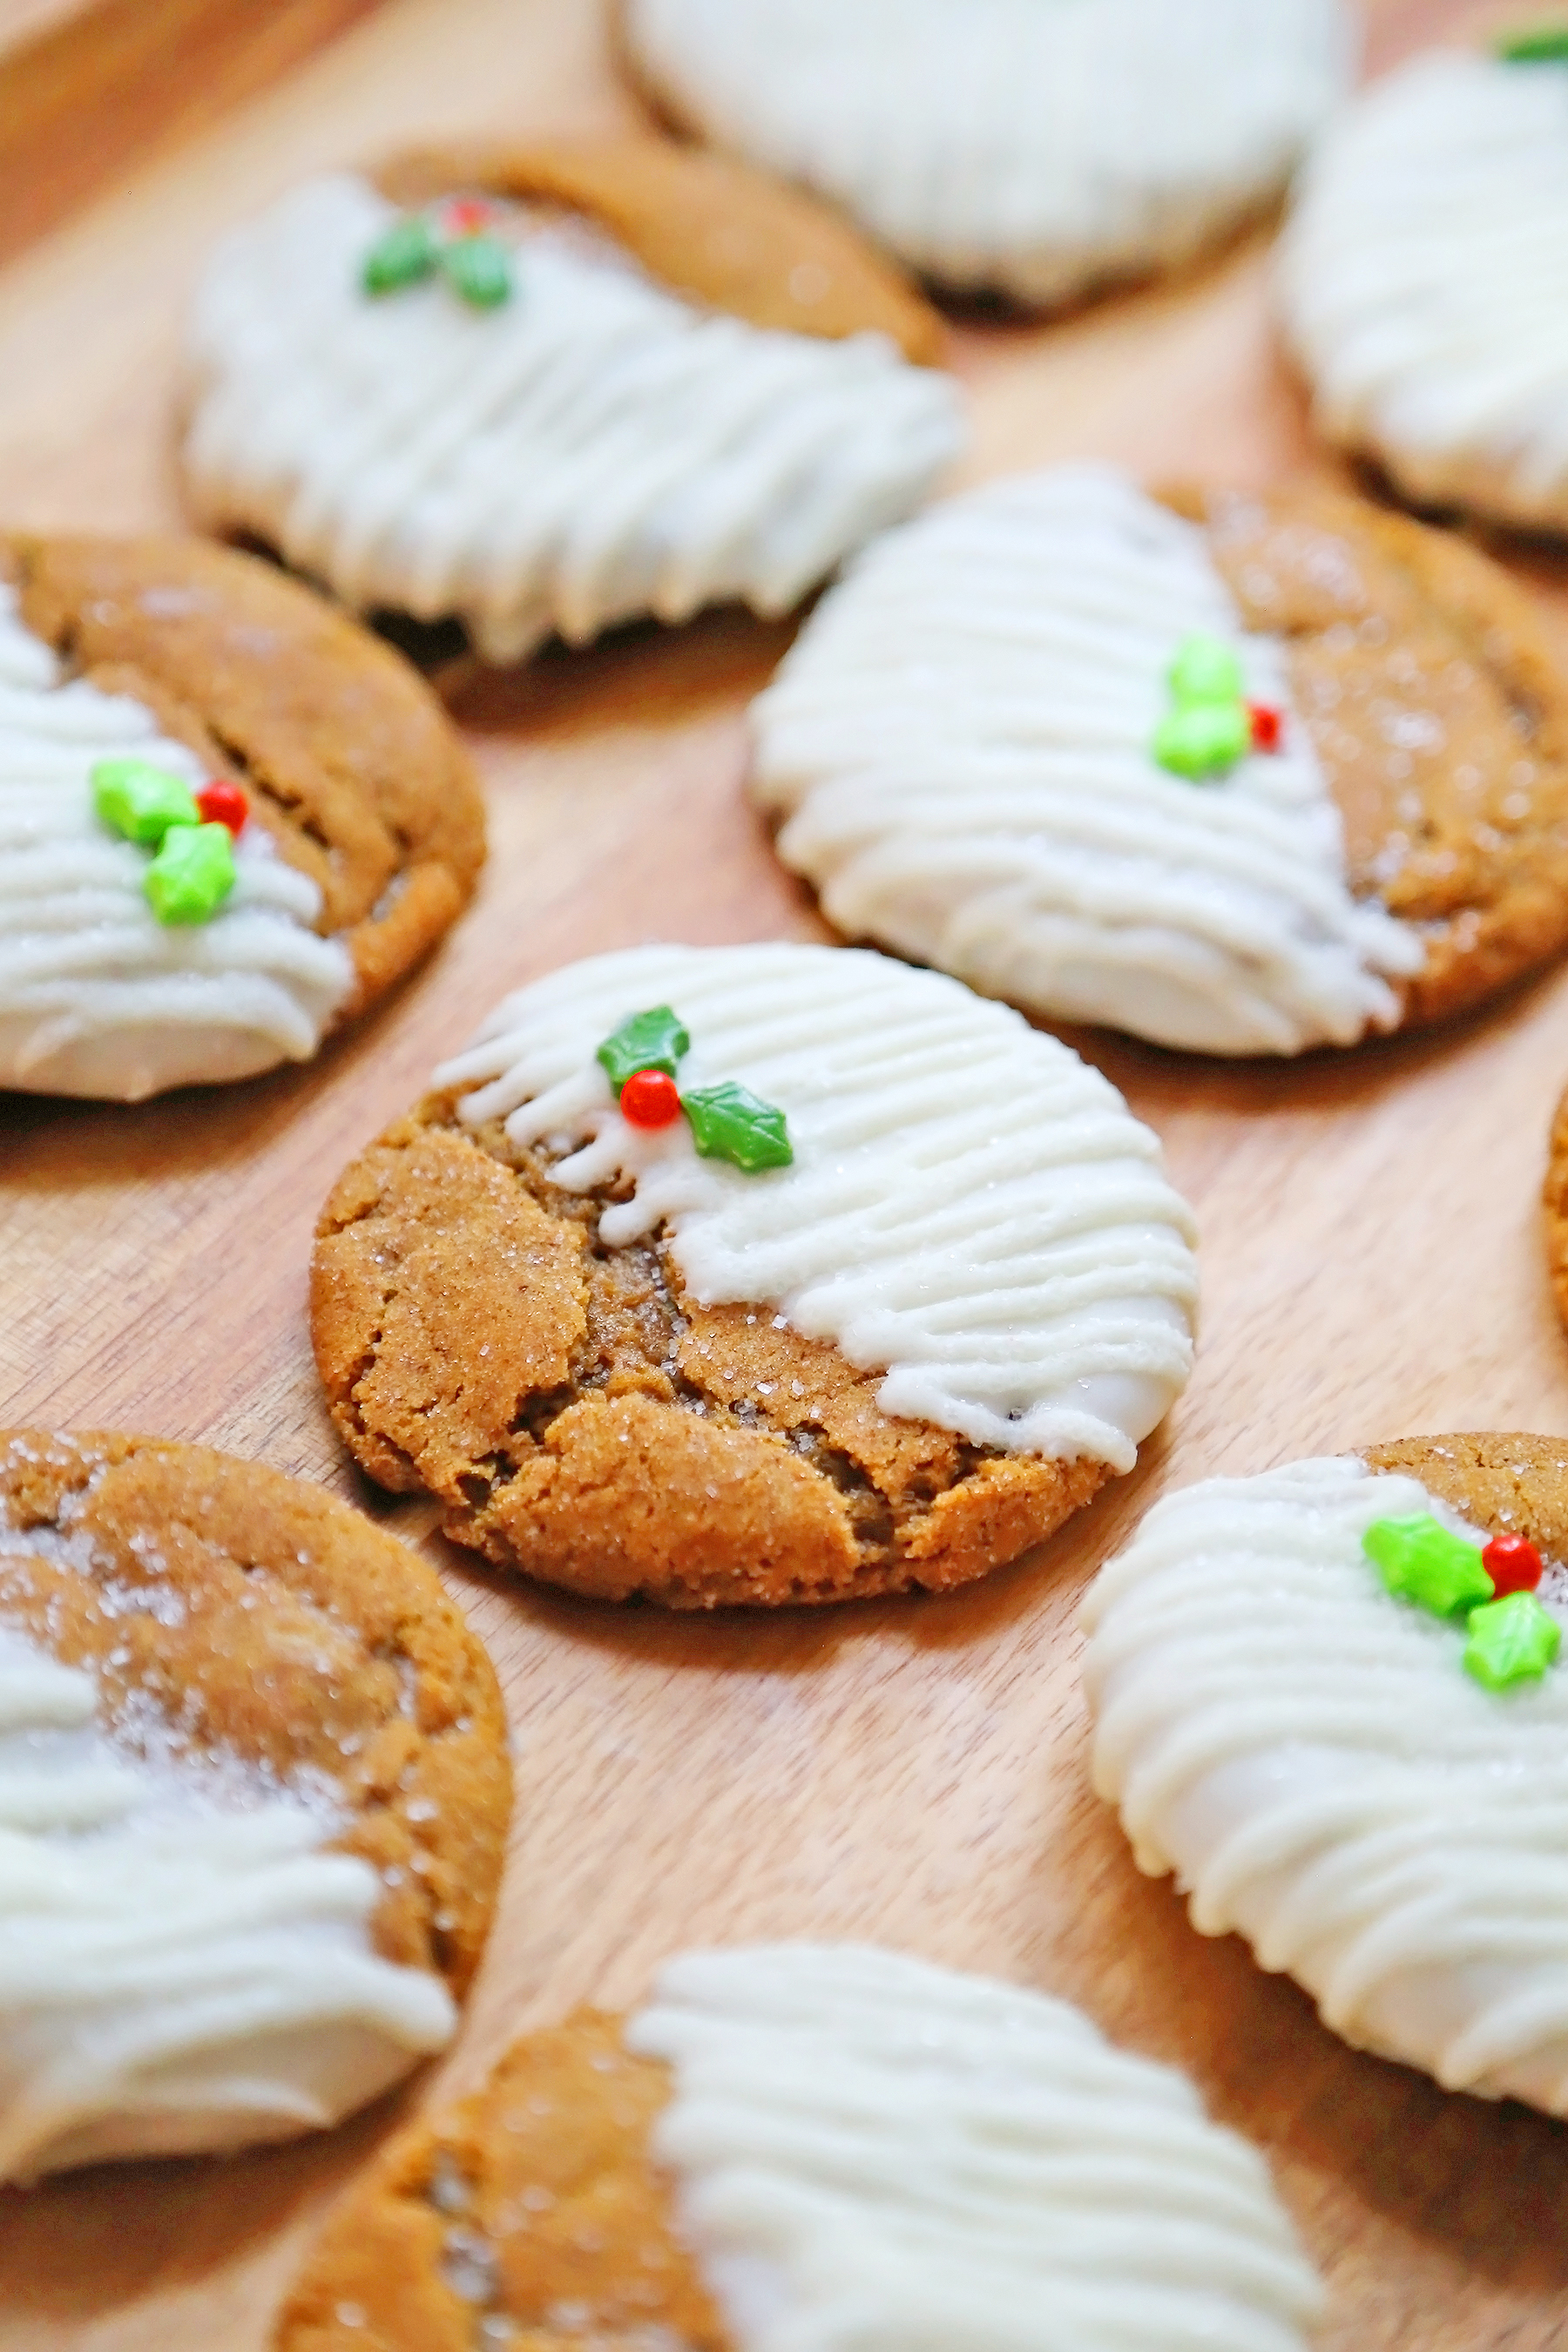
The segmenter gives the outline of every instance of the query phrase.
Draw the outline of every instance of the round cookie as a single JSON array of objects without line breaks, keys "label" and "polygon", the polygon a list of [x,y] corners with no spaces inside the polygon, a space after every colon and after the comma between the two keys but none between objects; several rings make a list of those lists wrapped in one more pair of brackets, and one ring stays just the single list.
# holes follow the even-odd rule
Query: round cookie
[{"label": "round cookie", "polygon": [[853,549],[921,503],[963,440],[958,387],[926,365],[940,346],[940,323],[891,268],[811,201],[742,169],[648,138],[406,155],[374,176],[341,173],[303,185],[225,242],[200,292],[190,334],[191,412],[183,460],[191,499],[209,527],[258,535],[356,607],[395,607],[428,622],[458,617],[489,660],[514,661],[555,632],[574,644],[648,614],[670,623],[727,600],[772,615],[793,606]]},{"label": "round cookie", "polygon": [[[316,1053],[324,1037],[377,1001],[443,936],[468,898],[484,856],[483,808],[469,761],[435,697],[401,656],[258,559],[186,539],[0,536],[0,1087],[134,1101],[183,1084],[237,1079]],[[153,870],[195,836],[217,857],[218,879],[205,899],[155,907]],[[185,815],[161,835],[100,787],[128,762],[155,771]],[[215,806],[226,813],[202,826],[190,820]]]},{"label": "round cookie", "polygon": [[473,2346],[672,2345],[698,2352],[856,2352],[856,2347],[951,2344],[1021,2352],[1199,2342],[1232,2352],[1299,2352],[1323,2302],[1256,2150],[1206,2118],[1192,2086],[1177,2073],[1115,2049],[1068,2003],[872,1948],[787,1945],[684,1954],[664,1967],[650,2002],[624,2019],[586,2011],[517,2042],[478,2096],[397,2137],[333,2217],[280,2316],[276,2352],[468,2352]]},{"label": "round cookie", "polygon": [[1489,1433],[1415,1439],[1192,1487],[1162,1500],[1090,1590],[1083,1612],[1096,1790],[1119,1807],[1140,1869],[1174,1874],[1202,1934],[1241,1933],[1265,1969],[1290,1972],[1317,2002],[1325,2023],[1352,2044],[1423,2068],[1443,2086],[1568,2113],[1568,1676],[1559,1650],[1568,1601],[1568,1447],[1562,1439]]},{"label": "round cookie", "polygon": [[[1309,486],[1152,498],[1111,467],[1082,465],[993,483],[883,538],[825,598],[753,710],[753,796],[779,826],[778,853],[813,883],[839,930],[938,965],[1047,1019],[1101,1022],[1175,1047],[1230,1055],[1295,1052],[1445,1018],[1478,1003],[1568,942],[1568,699],[1531,600],[1493,563],[1451,538],[1355,499]],[[1194,772],[1193,723],[1209,729],[1210,764]]]},{"label": "round cookie", "polygon": [[1328,134],[1308,167],[1280,249],[1279,301],[1287,337],[1312,388],[1316,425],[1328,437],[1375,459],[1405,495],[1421,504],[1467,507],[1510,525],[1568,530],[1568,337],[1558,291],[1568,223],[1568,73],[1563,62],[1530,64],[1460,50],[1425,53],[1371,88]]},{"label": "round cookie", "polygon": [[1183,262],[1272,195],[1348,84],[1355,41],[1340,0],[624,0],[625,44],[631,65],[655,99],[688,129],[814,188],[858,218],[913,267],[954,290],[1002,292],[1029,304],[1056,304],[1104,283]]},{"label": "round cookie", "polygon": [[604,1599],[642,1596],[679,1607],[835,1601],[969,1580],[1045,1538],[1135,1454],[1186,1382],[1195,1288],[1191,1216],[1162,1174],[1158,1145],[1105,1080],[1063,1046],[948,980],[865,953],[773,943],[726,949],[641,948],[571,965],[505,1000],[470,1050],[436,1073],[437,1093],[349,1167],[322,1211],[311,1272],[311,1332],[334,1423],[362,1466],[384,1486],[437,1496],[449,1535],[499,1564]]},{"label": "round cookie", "polygon": [[0,2180],[16,2180],[106,2158],[228,2149],[328,2126],[382,2093],[448,2040],[488,1928],[500,1878],[511,1791],[504,1714],[489,1661],[423,1561],[321,1490],[205,1448],[130,1437],[22,1431],[0,1438]]}]

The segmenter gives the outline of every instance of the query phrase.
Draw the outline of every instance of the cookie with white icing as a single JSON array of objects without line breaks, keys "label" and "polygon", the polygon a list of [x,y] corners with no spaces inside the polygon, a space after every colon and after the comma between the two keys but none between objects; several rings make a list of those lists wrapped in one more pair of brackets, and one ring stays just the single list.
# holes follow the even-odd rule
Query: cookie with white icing
[{"label": "cookie with white icing", "polygon": [[119,1436],[20,1431],[0,1436],[0,2180],[110,2158],[226,2149],[327,2126],[379,2095],[449,2040],[485,1937],[499,1883],[510,1798],[504,1712],[489,1661],[428,1568],[403,1546],[321,1490],[206,1448]]},{"label": "cookie with white icing", "polygon": [[568,966],[505,1000],[469,1049],[435,1074],[440,1090],[350,1166],[322,1212],[311,1271],[312,1336],[334,1423],[363,1468],[383,1485],[439,1496],[448,1534],[495,1562],[599,1598],[645,1596],[679,1607],[835,1601],[968,1580],[1039,1542],[1134,1457],[1189,1376],[1196,1276],[1190,1213],[1163,1175],[1158,1143],[1106,1081],[1065,1047],[950,980],[867,953],[784,943],[716,949],[644,947]]},{"label": "cookie with white icing", "polygon": [[1163,1499],[1093,1585],[1084,1608],[1096,1790],[1117,1806],[1142,1870],[1175,1875],[1200,1933],[1244,1935],[1265,1969],[1290,1972],[1316,2000],[1325,2022],[1351,2043],[1425,2069],[1443,2086],[1568,2114],[1568,1669],[1560,1652],[1568,1601],[1568,1445],[1557,1438],[1476,1434],[1419,1439],[1194,1486]]},{"label": "cookie with white icing", "polygon": [[201,289],[190,333],[191,410],[183,458],[191,499],[209,527],[257,534],[356,608],[392,607],[427,622],[458,618],[489,659],[514,661],[555,632],[574,644],[639,616],[681,622],[706,605],[736,599],[768,615],[789,610],[856,547],[921,504],[963,438],[958,388],[931,367],[941,327],[894,269],[812,201],[742,169],[647,138],[406,156],[374,176],[342,173],[302,185],[226,241]]},{"label": "cookie with white icing", "polygon": [[1568,338],[1560,290],[1568,224],[1568,62],[1511,62],[1500,56],[1447,49],[1421,55],[1369,89],[1329,133],[1309,164],[1281,247],[1279,297],[1286,335],[1312,387],[1315,424],[1328,436],[1376,460],[1405,496],[1423,505],[1466,507],[1510,525],[1568,530]]},{"label": "cookie with white icing", "polygon": [[1000,291],[1029,304],[1055,304],[1105,283],[1182,263],[1275,194],[1349,83],[1355,41],[1341,0],[624,0],[625,45],[634,70],[667,111],[710,140],[811,186],[858,218],[914,268],[952,289]]},{"label": "cookie with white icing", "polygon": [[[1155,499],[1112,467],[1082,464],[993,483],[882,539],[823,601],[753,711],[753,796],[778,825],[779,855],[815,885],[831,921],[1046,1016],[1115,1025],[1172,1046],[1230,1055],[1296,1052],[1441,1018],[1479,1003],[1568,943],[1568,696],[1531,601],[1494,563],[1448,537],[1356,499],[1307,487]],[[1211,759],[1185,760],[1181,730],[1196,721]],[[1195,653],[1214,676],[1189,677]]]},{"label": "cookie with white icing", "polygon": [[1302,2352],[1323,2301],[1257,2151],[1207,2117],[1184,2076],[1110,2045],[1085,2016],[1059,2000],[870,1947],[783,1944],[685,1954],[665,1965],[648,2003],[623,2018],[586,2011],[514,2044],[480,2094],[396,2138],[331,2223],[281,2315],[276,2352],[468,2352],[473,2346],[672,2345],[703,2352],[841,2352],[941,2344],[976,2352],[1118,2352],[1130,2346],[1194,2344],[1228,2352]]},{"label": "cookie with white icing", "polygon": [[[0,536],[0,1087],[134,1101],[181,1085],[237,1079],[315,1054],[326,1036],[377,1000],[441,939],[468,898],[484,856],[483,810],[470,762],[436,698],[402,656],[259,560],[192,540]],[[198,834],[212,886],[194,898],[158,898],[156,875]],[[164,807],[140,823],[111,787],[130,765]]]}]

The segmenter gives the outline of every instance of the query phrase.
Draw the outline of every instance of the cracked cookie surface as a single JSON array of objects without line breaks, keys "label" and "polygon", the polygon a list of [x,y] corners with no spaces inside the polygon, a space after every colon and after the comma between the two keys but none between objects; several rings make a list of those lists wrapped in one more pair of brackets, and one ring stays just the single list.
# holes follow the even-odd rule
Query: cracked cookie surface
[{"label": "cracked cookie surface", "polygon": [[677,1607],[824,1601],[967,1582],[1041,1541],[1091,1496],[1110,1474],[1104,1463],[1005,1455],[925,1423],[889,1417],[876,1402],[881,1375],[857,1369],[831,1343],[802,1336],[765,1306],[700,1306],[689,1297],[662,1234],[615,1249],[598,1240],[599,1210],[625,1190],[569,1194],[552,1183],[547,1154],[510,1145],[499,1123],[467,1132],[443,1095],[390,1129],[339,1179],[321,1218],[311,1275],[311,1331],[334,1422],[361,1465],[384,1486],[437,1496],[448,1534],[497,1563],[601,1599],[648,1598]]}]

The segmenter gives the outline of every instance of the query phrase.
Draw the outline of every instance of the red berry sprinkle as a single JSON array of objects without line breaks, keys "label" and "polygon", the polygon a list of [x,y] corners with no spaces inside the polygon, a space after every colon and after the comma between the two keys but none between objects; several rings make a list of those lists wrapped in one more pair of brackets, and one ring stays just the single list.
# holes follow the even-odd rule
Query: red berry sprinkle
[{"label": "red berry sprinkle", "polygon": [[1247,707],[1250,721],[1253,748],[1258,751],[1274,752],[1280,749],[1283,728],[1283,714],[1278,708],[1259,703],[1248,703]]},{"label": "red berry sprinkle", "polygon": [[472,236],[484,228],[493,216],[493,207],[483,199],[472,198],[453,199],[445,208],[444,222],[448,234],[455,236]]},{"label": "red berry sprinkle", "polygon": [[238,785],[226,779],[214,779],[195,794],[195,802],[204,822],[223,824],[233,835],[237,835],[247,822],[249,805],[247,794]]},{"label": "red berry sprinkle", "polygon": [[635,1071],[622,1087],[619,1099],[622,1114],[632,1126],[650,1129],[661,1129],[672,1123],[680,1115],[681,1106],[675,1080],[666,1072],[655,1069]]},{"label": "red berry sprinkle", "polygon": [[1535,1590],[1542,1578],[1543,1565],[1539,1550],[1524,1537],[1510,1533],[1492,1539],[1482,1550],[1483,1566],[1492,1579],[1497,1597]]}]

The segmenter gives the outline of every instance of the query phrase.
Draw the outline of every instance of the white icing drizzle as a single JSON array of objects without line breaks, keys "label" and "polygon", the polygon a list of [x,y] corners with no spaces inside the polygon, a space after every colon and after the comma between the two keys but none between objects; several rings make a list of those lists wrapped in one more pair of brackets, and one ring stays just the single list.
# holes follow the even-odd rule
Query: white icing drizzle
[{"label": "white icing drizzle", "polygon": [[184,460],[193,494],[209,523],[255,529],[355,606],[394,605],[428,621],[457,614],[492,660],[514,660],[554,631],[577,643],[635,615],[683,621],[703,605],[734,597],[768,614],[788,610],[850,550],[918,505],[961,445],[959,394],[948,378],[912,367],[879,335],[835,341],[758,330],[729,315],[702,315],[615,255],[544,230],[524,238],[511,301],[479,314],[435,281],[379,300],[359,291],[363,257],[395,212],[366,182],[346,174],[309,183],[229,238],[216,257],[197,303],[190,347],[197,385]]},{"label": "white icing drizzle", "polygon": [[0,1087],[135,1100],[182,1084],[240,1077],[314,1053],[329,1021],[353,984],[353,961],[340,941],[319,939],[310,929],[321,907],[318,885],[278,858],[260,826],[247,825],[237,845],[237,886],[216,918],[203,926],[163,926],[142,893],[149,851],[110,835],[94,814],[89,775],[100,759],[141,756],[199,786],[202,767],[187,747],[160,736],[153,715],[130,697],[106,695],[82,678],[65,683],[55,654],[19,620],[16,592],[0,582]]},{"label": "white icing drizzle", "polygon": [[[950,981],[864,952],[781,943],[716,949],[647,946],[569,966],[506,999],[468,1051],[435,1073],[437,1087],[478,1086],[459,1105],[468,1123],[501,1117],[512,1141],[578,1146],[552,1173],[569,1191],[631,1176],[635,1197],[601,1215],[602,1239],[618,1247],[668,1221],[674,1255],[697,1300],[769,1303],[806,1335],[831,1339],[858,1367],[886,1370],[879,1400],[888,1413],[931,1422],[981,1444],[1060,1459],[1097,1458],[1122,1472],[1187,1381],[1196,1284],[1191,1214],[1163,1176],[1157,1139],[1131,1117],[1117,1091],[1064,1046]],[[683,1091],[733,1079],[785,1112],[795,1158],[791,1167],[755,1176],[696,1155],[685,1119],[656,1132],[633,1129],[620,1115],[594,1050],[629,1013],[669,1003],[693,1038],[679,1076]]]},{"label": "white icing drizzle", "polygon": [[1375,453],[1410,496],[1427,502],[1468,502],[1520,524],[1568,528],[1568,74],[1560,66],[1520,67],[1458,52],[1425,55],[1377,85],[1343,118],[1310,166],[1281,249],[1281,299],[1289,334],[1315,387],[1317,422],[1332,437]]},{"label": "white icing drizzle", "polygon": [[99,1728],[97,1684],[14,1630],[0,1630],[0,2179],[16,2180],[102,2158],[224,2149],[330,2125],[379,2094],[451,2037],[457,2013],[439,1978],[379,1958],[367,1934],[381,1884],[364,1861],[321,1851],[342,1824],[331,1798],[174,1747],[146,1759]]},{"label": "white icing drizzle", "polygon": [[1340,0],[627,0],[627,37],[641,68],[677,110],[718,142],[813,186],[854,213],[915,267],[957,288],[996,288],[1030,302],[1056,302],[1094,283],[1184,257],[1279,185],[1349,80],[1354,37]]},{"label": "white icing drizzle", "polygon": [[1192,2085],[1177,2073],[1114,2049],[1077,2010],[1039,1994],[868,1948],[784,1946],[683,1955],[664,1968],[651,2004],[629,2021],[628,2045],[673,2066],[675,2095],[656,2127],[655,2151],[678,2179],[679,2217],[742,2352],[1299,2352],[1322,2301],[1255,2149],[1206,2119]]},{"label": "white icing drizzle", "polygon": [[[1243,1933],[1266,1969],[1289,1971],[1317,2000],[1325,2021],[1348,2041],[1423,2067],[1445,2086],[1568,2112],[1568,1672],[1499,1696],[1462,1671],[1463,1633],[1385,1594],[1360,1541],[1373,1519],[1428,1512],[1472,1540],[1487,1540],[1409,1477],[1376,1475],[1350,1458],[1301,1462],[1257,1477],[1209,1481],[1161,1501],[1129,1549],[1103,1570],[1085,1601],[1086,1685],[1096,1717],[1095,1789],[1119,1807],[1141,1869],[1177,1875],[1200,1933]],[[1563,1597],[1543,1586],[1542,1599],[1563,1615]]]},{"label": "white icing drizzle", "polygon": [[1197,784],[1159,768],[1150,748],[1169,702],[1166,674],[1181,639],[1204,629],[1235,644],[1252,698],[1289,709],[1283,649],[1274,637],[1247,634],[1199,530],[1149,499],[1113,467],[1079,464],[992,484],[882,539],[824,601],[753,711],[755,797],[784,823],[779,854],[816,886],[826,915],[849,936],[870,936],[1047,1017],[1107,1023],[1175,1046],[1226,1054],[1292,1053],[1320,1043],[1347,1044],[1397,1019],[1397,1001],[1384,976],[1418,970],[1426,952],[1415,931],[1347,890],[1341,822],[1300,719],[1289,716],[1280,754],[1249,756],[1224,779]]}]

